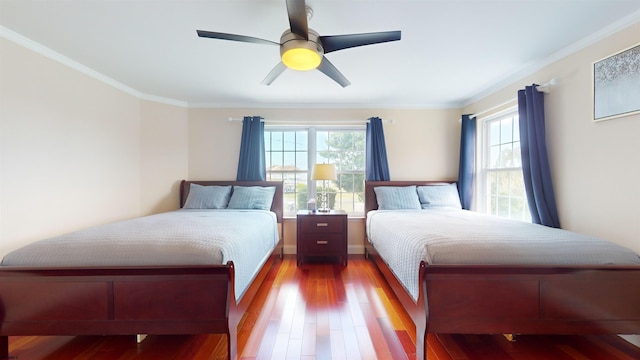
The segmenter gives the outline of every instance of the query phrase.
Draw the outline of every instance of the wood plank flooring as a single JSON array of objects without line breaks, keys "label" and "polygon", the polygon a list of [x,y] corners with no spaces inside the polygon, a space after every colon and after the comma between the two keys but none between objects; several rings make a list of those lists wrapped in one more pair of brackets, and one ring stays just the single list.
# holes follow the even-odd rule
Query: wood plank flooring
[{"label": "wood plank flooring", "polygon": [[[360,256],[351,256],[346,269],[337,264],[307,264],[297,267],[295,257],[287,256],[275,264],[240,324],[238,339],[240,359],[298,359],[303,360],[320,359],[413,359],[415,355],[415,331],[411,321],[374,265]],[[138,345],[133,336],[31,337],[9,337],[10,358],[22,360],[59,359],[93,360],[130,359],[222,359],[226,357],[223,336],[215,335],[150,336]],[[595,359],[614,359],[623,360],[640,359],[640,349],[615,336],[519,336],[515,342],[510,342],[500,335],[430,335],[428,352],[429,360],[516,359]]]}]

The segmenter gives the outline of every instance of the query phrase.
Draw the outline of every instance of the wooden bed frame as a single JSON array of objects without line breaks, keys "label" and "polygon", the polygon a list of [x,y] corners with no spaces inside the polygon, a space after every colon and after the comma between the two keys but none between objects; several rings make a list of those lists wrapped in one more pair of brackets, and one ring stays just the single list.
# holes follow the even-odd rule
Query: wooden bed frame
[{"label": "wooden bed frame", "polygon": [[[54,268],[0,267],[0,359],[8,358],[8,336],[83,335],[192,334],[226,334],[229,359],[237,358],[237,326],[269,270],[282,251],[279,243],[240,300],[236,301],[234,285],[234,266],[231,260],[225,265],[154,266],[126,267]],[[263,181],[182,181],[180,190],[180,207],[184,205],[191,183],[211,185],[275,186],[276,190],[271,210],[275,212],[278,220],[280,239],[282,239],[283,199],[283,182]]]},{"label": "wooden bed frame", "polygon": [[[416,303],[368,241],[365,253],[378,267],[411,317],[416,327],[416,359],[427,359],[427,334],[640,334],[640,266],[600,266],[460,265],[431,265],[421,262],[419,270],[419,297]],[[365,213],[378,208],[374,187],[385,186],[429,185],[443,181],[368,181],[365,185]]]}]

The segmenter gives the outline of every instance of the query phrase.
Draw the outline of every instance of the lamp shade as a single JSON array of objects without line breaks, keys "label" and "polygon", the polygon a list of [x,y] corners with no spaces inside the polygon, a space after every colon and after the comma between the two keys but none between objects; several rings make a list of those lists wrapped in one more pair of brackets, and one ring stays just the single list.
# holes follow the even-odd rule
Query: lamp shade
[{"label": "lamp shade", "polygon": [[312,171],[311,180],[337,180],[336,168],[334,164],[314,164]]}]

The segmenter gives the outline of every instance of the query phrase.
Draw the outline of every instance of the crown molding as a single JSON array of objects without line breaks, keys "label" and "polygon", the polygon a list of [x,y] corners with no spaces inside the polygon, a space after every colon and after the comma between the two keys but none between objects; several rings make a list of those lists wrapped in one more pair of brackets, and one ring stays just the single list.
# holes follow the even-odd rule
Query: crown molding
[{"label": "crown molding", "polygon": [[88,76],[115,88],[139,99],[172,105],[176,106],[187,107],[188,103],[182,101],[160,97],[153,95],[145,94],[86,66],[63,55],[28,38],[0,25],[0,37],[4,38],[43,56],[59,63]]},{"label": "crown molding", "polygon": [[590,35],[558,51],[539,62],[524,65],[521,69],[513,73],[502,80],[488,87],[481,91],[475,96],[462,103],[462,108],[476,102],[509,85],[550,65],[555,62],[560,60],[612,35],[630,26],[640,22],[640,9],[628,15]]}]

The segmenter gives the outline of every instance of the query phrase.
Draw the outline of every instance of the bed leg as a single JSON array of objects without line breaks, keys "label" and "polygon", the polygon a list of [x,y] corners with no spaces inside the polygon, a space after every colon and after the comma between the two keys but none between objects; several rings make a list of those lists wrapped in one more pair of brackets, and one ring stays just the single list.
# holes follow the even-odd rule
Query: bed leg
[{"label": "bed leg", "polygon": [[147,336],[147,334],[136,334],[136,343],[138,343],[138,344],[145,340]]}]

